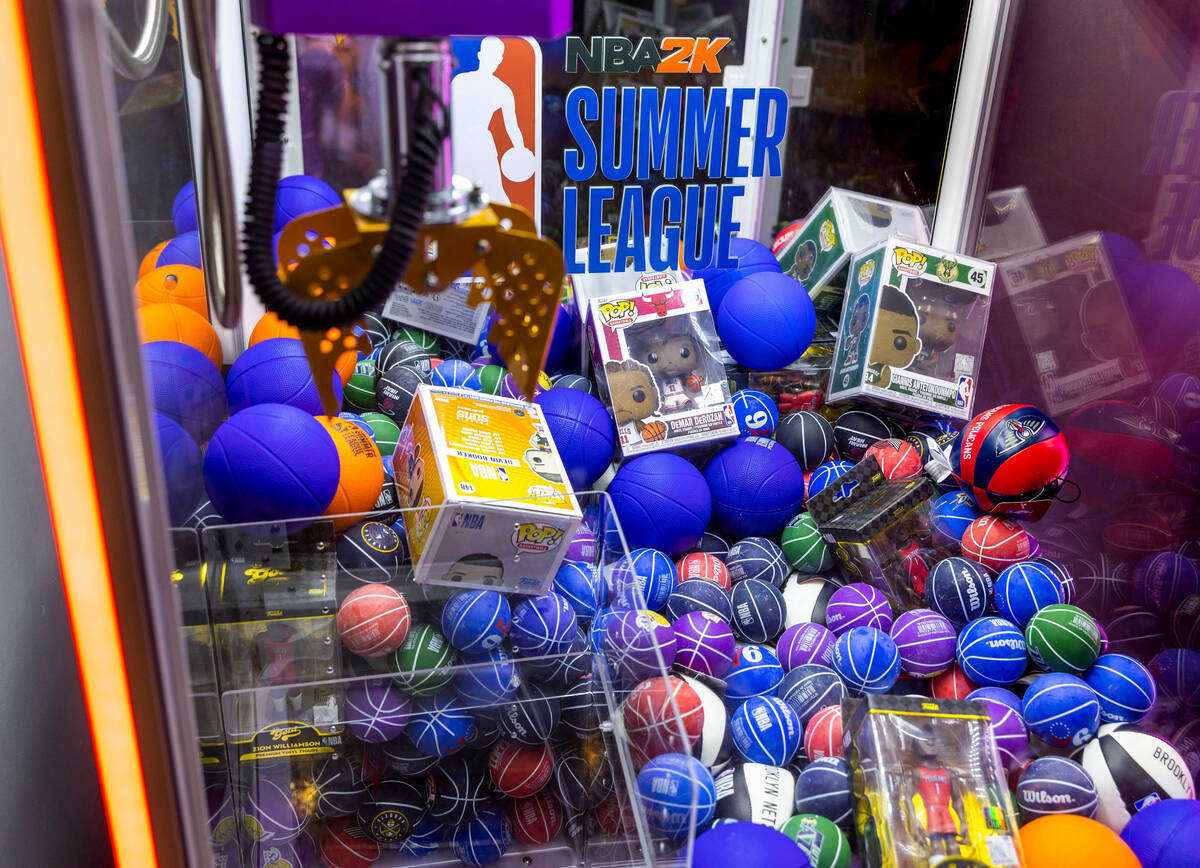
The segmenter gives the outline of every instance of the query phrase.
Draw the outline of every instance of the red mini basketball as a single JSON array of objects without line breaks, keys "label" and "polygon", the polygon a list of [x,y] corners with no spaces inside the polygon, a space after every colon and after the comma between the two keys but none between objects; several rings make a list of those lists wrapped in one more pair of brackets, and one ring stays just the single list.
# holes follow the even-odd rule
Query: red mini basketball
[{"label": "red mini basketball", "polygon": [[319,852],[326,865],[336,868],[368,868],[380,858],[381,852],[380,845],[365,834],[359,826],[355,817],[351,816],[331,819],[320,838]]},{"label": "red mini basketball", "polygon": [[731,579],[725,564],[714,555],[700,552],[693,552],[682,557],[677,563],[677,572],[681,582],[693,579],[705,579],[715,582],[727,591],[731,589]]},{"label": "red mini basketball", "polygon": [[337,628],[342,641],[351,652],[367,658],[382,657],[396,650],[405,641],[410,625],[410,609],[403,595],[392,587],[379,583],[369,583],[360,586],[347,595],[340,607],[336,619]]},{"label": "red mini basketball", "polygon": [[886,479],[893,480],[916,478],[923,470],[923,464],[918,450],[909,442],[894,437],[874,442],[867,450],[865,455],[874,457]]},{"label": "red mini basketball", "polygon": [[940,699],[949,699],[962,700],[978,686],[969,680],[956,663],[946,671],[930,679],[930,693],[932,697]]},{"label": "red mini basketball", "polygon": [[803,741],[806,754],[810,761],[825,757],[844,756],[841,711],[840,705],[830,705],[817,712],[811,719],[805,729]]},{"label": "red mini basketball", "polygon": [[964,534],[961,545],[962,555],[976,561],[997,572],[1008,566],[1028,559],[1031,555],[1031,539],[1023,528],[1013,520],[988,514],[977,519],[970,524]]},{"label": "red mini basketball", "polygon": [[649,759],[664,753],[689,753],[700,737],[703,729],[704,712],[701,698],[687,682],[676,676],[650,678],[639,684],[624,701],[623,718],[628,737]]},{"label": "red mini basketball", "polygon": [[514,798],[526,798],[535,794],[544,788],[553,775],[553,758],[548,745],[529,746],[506,740],[499,742],[490,752],[488,768],[493,782],[499,791]]},{"label": "red mini basketball", "polygon": [[519,840],[528,844],[538,846],[547,844],[557,835],[563,825],[563,811],[555,797],[548,792],[543,791],[531,797],[513,800],[510,807],[514,835]]}]

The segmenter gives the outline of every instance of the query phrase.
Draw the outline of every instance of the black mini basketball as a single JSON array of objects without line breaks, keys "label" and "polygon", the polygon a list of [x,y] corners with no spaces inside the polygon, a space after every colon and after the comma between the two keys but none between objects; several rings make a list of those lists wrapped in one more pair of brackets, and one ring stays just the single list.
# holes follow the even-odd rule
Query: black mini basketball
[{"label": "black mini basketball", "polygon": [[486,766],[471,762],[464,757],[452,756],[442,760],[431,776],[433,796],[430,814],[445,825],[455,826],[474,818],[478,810],[488,799],[490,794]]},{"label": "black mini basketball", "polygon": [[537,684],[526,682],[521,685],[516,696],[512,701],[499,708],[499,723],[501,731],[511,739],[522,744],[536,746],[546,742],[559,722],[561,711],[559,699]]},{"label": "black mini basketball", "polygon": [[826,419],[818,413],[810,411],[798,411],[785,416],[780,422],[774,438],[792,454],[805,472],[810,472],[827,459],[834,448],[834,429]]},{"label": "black mini basketball", "polygon": [[876,442],[892,436],[890,428],[880,416],[861,410],[851,410],[842,414],[833,425],[834,439],[839,455],[844,459],[856,462],[862,458],[868,448]]},{"label": "black mini basketball", "polygon": [[428,377],[431,371],[431,362],[429,354],[412,340],[400,339],[388,343],[384,346],[376,359],[376,375],[380,375],[397,366],[406,366],[412,368],[424,377]]},{"label": "black mini basketball", "polygon": [[362,830],[371,838],[381,844],[397,844],[407,839],[416,823],[420,820],[427,807],[427,793],[411,782],[404,780],[389,780],[381,783],[375,791],[375,797],[361,806],[357,812],[357,819]]}]

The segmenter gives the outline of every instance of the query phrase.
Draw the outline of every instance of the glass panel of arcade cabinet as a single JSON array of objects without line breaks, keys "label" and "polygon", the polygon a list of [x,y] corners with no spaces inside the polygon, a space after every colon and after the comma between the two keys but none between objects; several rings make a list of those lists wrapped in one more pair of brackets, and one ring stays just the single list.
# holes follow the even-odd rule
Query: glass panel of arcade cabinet
[{"label": "glass panel of arcade cabinet", "polygon": [[1200,8],[1193,3],[1131,3],[1124,0],[1064,0],[1021,5],[1006,85],[1000,97],[976,246],[979,255],[998,262],[1000,276],[980,378],[979,407],[1019,400],[1041,405],[1065,431],[1072,455],[1070,479],[1080,488],[1077,502],[1056,504],[1033,530],[1045,553],[1070,565],[1078,588],[1078,603],[1100,620],[1112,651],[1127,653],[1150,665],[1159,678],[1158,707],[1144,725],[1175,742],[1194,776],[1200,773],[1200,718],[1189,672],[1197,671],[1198,583],[1195,561],[1200,549],[1200,287]]}]

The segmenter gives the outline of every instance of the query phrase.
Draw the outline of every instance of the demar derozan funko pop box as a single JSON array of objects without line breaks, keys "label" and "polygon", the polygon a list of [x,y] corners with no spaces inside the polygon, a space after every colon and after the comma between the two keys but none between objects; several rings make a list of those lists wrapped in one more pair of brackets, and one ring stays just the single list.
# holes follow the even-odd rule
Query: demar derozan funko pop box
[{"label": "demar derozan funko pop box", "polygon": [[717,354],[718,340],[703,281],[694,280],[642,287],[633,291],[591,300],[589,331],[596,376],[616,422],[621,455],[624,460],[639,454],[731,438],[738,434],[727,378]]}]

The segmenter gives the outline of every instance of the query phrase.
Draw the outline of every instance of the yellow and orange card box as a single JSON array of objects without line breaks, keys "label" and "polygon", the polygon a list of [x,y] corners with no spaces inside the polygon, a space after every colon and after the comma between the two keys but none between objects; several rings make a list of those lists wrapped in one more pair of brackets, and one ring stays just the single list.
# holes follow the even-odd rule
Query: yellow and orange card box
[{"label": "yellow and orange card box", "polygon": [[541,410],[536,404],[471,391],[420,385],[402,430],[394,459],[395,478],[402,505],[413,508],[403,513],[414,567],[414,579],[419,583],[471,587],[491,587],[525,593],[541,593],[548,589],[581,519],[581,511]]}]

